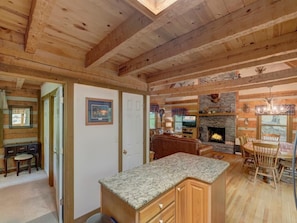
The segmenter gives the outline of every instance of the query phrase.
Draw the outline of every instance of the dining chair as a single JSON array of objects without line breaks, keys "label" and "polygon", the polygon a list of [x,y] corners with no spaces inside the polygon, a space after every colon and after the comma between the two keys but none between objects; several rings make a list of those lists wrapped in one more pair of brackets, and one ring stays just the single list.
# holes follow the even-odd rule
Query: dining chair
[{"label": "dining chair", "polygon": [[257,175],[260,175],[266,177],[272,177],[274,182],[274,186],[276,190],[277,187],[276,184],[278,181],[278,161],[279,143],[269,143],[253,142],[253,146],[254,154],[256,169],[254,178],[254,182],[256,181]]},{"label": "dining chair", "polygon": [[[285,176],[293,179],[292,177],[293,177],[292,160],[293,159],[280,159],[279,162],[279,167],[280,171],[278,179],[279,182],[284,174]],[[297,164],[296,162],[294,166],[295,170],[297,170]]]},{"label": "dining chair", "polygon": [[255,167],[255,165],[254,154],[252,154],[246,151],[244,147],[244,144],[248,143],[247,142],[247,137],[245,136],[240,136],[239,138],[240,144],[240,148],[242,156],[243,161],[242,162],[242,167]]},{"label": "dining chair", "polygon": [[279,142],[280,140],[280,134],[262,134],[262,135],[261,139],[267,141]]}]

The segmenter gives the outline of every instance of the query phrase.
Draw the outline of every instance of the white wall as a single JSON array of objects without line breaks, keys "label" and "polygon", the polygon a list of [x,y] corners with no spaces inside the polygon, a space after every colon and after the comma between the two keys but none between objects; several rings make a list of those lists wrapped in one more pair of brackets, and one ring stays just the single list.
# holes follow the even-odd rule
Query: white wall
[{"label": "white wall", "polygon": [[44,123],[44,135],[43,142],[44,162],[44,170],[49,176],[49,100],[47,99],[43,101],[44,105],[44,111],[43,115]]},{"label": "white wall", "polygon": [[[74,219],[75,219],[100,207],[100,185],[98,182],[99,179],[104,177],[116,174],[118,171],[118,120],[118,115],[119,111],[118,104],[118,91],[96,87],[76,84],[74,86],[74,168]],[[95,98],[108,99],[113,100],[113,124],[109,125],[86,125],[85,122],[85,104],[86,97]]]}]

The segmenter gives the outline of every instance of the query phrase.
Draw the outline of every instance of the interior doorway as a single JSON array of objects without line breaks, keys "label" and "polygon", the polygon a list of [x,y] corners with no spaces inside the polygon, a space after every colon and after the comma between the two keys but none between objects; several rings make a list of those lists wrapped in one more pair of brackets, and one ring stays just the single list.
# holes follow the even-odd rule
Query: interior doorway
[{"label": "interior doorway", "polygon": [[63,196],[63,146],[64,142],[63,135],[63,113],[64,109],[63,104],[63,86],[59,86],[53,90],[42,98],[42,105],[43,126],[42,130],[43,130],[42,138],[44,149],[44,169],[48,175],[48,182],[49,186],[53,186],[55,190],[55,200],[57,212],[59,223],[63,223],[63,202],[62,204]]}]

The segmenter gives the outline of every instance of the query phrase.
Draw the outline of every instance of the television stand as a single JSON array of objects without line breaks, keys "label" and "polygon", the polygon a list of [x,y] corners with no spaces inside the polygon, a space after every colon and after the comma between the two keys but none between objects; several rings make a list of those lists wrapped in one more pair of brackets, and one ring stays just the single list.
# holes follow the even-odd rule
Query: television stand
[{"label": "television stand", "polygon": [[184,138],[190,138],[197,139],[197,128],[195,128],[183,127],[182,130],[182,134]]}]

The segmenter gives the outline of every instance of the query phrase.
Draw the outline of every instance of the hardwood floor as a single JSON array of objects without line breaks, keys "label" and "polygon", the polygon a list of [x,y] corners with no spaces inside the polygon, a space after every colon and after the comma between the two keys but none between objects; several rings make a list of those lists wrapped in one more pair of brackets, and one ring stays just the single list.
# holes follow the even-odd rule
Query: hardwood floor
[{"label": "hardwood floor", "polygon": [[[293,223],[297,222],[297,213],[294,202],[293,195],[293,184],[282,182],[279,183],[276,191],[273,187],[273,183],[267,184],[259,177],[255,183],[253,181],[253,173],[246,169],[242,169],[241,156],[230,154],[224,154],[223,160],[229,162],[230,166],[227,171],[227,189],[226,204],[227,208],[226,213],[226,223],[258,223],[262,222],[273,223]],[[21,186],[16,186],[9,189],[0,189],[0,222],[26,222],[47,213],[55,211],[55,205],[53,199],[53,188],[47,187],[47,180],[40,180],[31,185],[26,183]],[[218,152],[214,154],[223,154]]]},{"label": "hardwood floor", "polygon": [[227,208],[226,213],[226,223],[257,223],[261,222],[274,223],[293,223],[297,222],[297,209],[296,211],[293,195],[293,183],[278,182],[277,189],[273,189],[273,180],[268,183],[264,182],[259,176],[254,184],[253,180],[254,172],[253,172],[247,168],[242,169],[241,156],[230,154],[224,154],[223,160],[229,162],[230,166],[227,171],[227,189],[226,204]]}]

